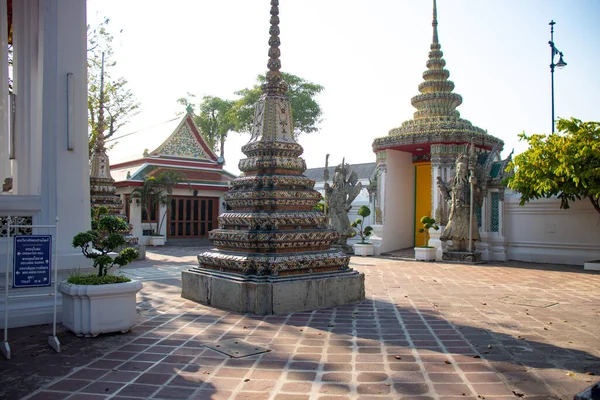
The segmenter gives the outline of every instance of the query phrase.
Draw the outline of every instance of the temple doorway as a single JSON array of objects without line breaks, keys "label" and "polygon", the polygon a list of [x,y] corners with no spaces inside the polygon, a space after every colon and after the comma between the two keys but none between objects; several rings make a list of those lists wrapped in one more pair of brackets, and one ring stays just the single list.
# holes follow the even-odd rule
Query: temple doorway
[{"label": "temple doorway", "polygon": [[208,232],[217,227],[218,207],[219,198],[215,197],[203,197],[177,196],[172,198],[170,208],[167,235],[170,238],[204,238],[208,237]]},{"label": "temple doorway", "polygon": [[420,219],[424,216],[434,217],[432,214],[431,198],[432,192],[432,184],[431,163],[429,162],[414,163],[415,169],[415,220],[414,224],[415,230],[415,246],[425,246],[425,233],[420,233],[421,225]]}]

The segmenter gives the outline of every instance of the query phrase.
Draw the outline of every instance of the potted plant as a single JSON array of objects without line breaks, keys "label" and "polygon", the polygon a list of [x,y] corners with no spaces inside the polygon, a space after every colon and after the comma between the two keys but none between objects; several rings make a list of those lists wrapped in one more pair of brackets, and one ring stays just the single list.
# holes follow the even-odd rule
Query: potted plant
[{"label": "potted plant", "polygon": [[361,241],[353,245],[355,255],[368,256],[373,255],[373,251],[374,247],[372,243],[367,242],[368,237],[372,234],[372,226],[364,226],[364,222],[365,218],[371,214],[369,207],[362,205],[357,212],[360,218],[359,218],[350,225],[357,231],[356,234],[361,237]]},{"label": "potted plant", "polygon": [[101,208],[93,214],[92,229],[86,232],[81,232],[75,235],[72,243],[74,247],[79,247],[86,258],[91,259],[97,272],[89,275],[78,274],[72,274],[67,280],[60,283],[58,289],[62,293],[63,315],[63,324],[78,336],[94,337],[101,333],[121,331],[127,333],[136,322],[136,294],[142,287],[142,283],[123,276],[108,274],[109,270],[115,266],[123,266],[136,259],[139,255],[137,250],[127,246],[117,254],[114,250],[125,245],[126,241],[123,235],[129,228],[127,223],[123,219],[116,216],[104,214],[105,209]]},{"label": "potted plant", "polygon": [[156,205],[166,207],[161,216],[160,211],[156,223],[156,229],[153,229],[152,222],[149,222],[150,226],[151,234],[149,238],[149,245],[156,246],[164,245],[166,240],[165,235],[160,233],[169,212],[173,190],[177,184],[181,183],[186,176],[182,173],[174,171],[166,171],[154,176],[146,177],[142,186],[133,190],[131,197],[138,200],[143,213],[150,217],[150,209]]},{"label": "potted plant", "polygon": [[429,246],[429,242],[430,236],[429,231],[430,229],[439,230],[439,226],[437,224],[435,219],[431,217],[427,216],[423,216],[420,221],[422,225],[418,232],[424,233],[425,237],[425,246],[417,246],[414,248],[415,252],[415,260],[430,261],[434,261],[436,258],[436,254],[437,250],[434,246]]},{"label": "potted plant", "polygon": [[[160,200],[162,196],[162,191],[155,176],[145,178],[142,186],[133,189],[131,195],[131,200],[136,199],[136,200],[140,206],[142,213],[142,221],[144,221],[143,215],[146,215],[146,219],[150,221],[151,209],[157,205],[155,204],[160,204]],[[153,230],[152,222],[149,222],[151,234],[149,238],[149,244],[152,246],[164,245],[165,240],[164,236],[159,234],[159,227],[157,221],[157,230]]]},{"label": "potted plant", "polygon": [[154,240],[155,243],[160,241],[161,237],[163,242],[155,245],[164,245],[165,241],[165,235],[161,235],[160,232],[170,210],[173,190],[178,184],[182,182],[185,177],[184,173],[169,170],[161,173],[156,176],[156,200],[157,204],[165,206],[165,210],[160,217],[157,226],[156,234],[154,232],[151,238],[151,244]]}]

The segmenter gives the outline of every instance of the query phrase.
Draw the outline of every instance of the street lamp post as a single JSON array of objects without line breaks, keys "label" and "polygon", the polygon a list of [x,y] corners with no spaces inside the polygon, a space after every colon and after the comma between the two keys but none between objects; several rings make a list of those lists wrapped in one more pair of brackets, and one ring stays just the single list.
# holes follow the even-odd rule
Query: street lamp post
[{"label": "street lamp post", "polygon": [[[563,59],[563,53],[558,50],[555,46],[553,37],[554,29],[555,22],[552,20],[549,24],[551,27],[551,41],[548,42],[551,48],[551,62],[550,66],[551,72],[551,88],[552,110],[552,133],[554,133],[555,129],[554,102],[554,71],[555,67],[560,69],[564,68],[567,64]],[[554,59],[557,54],[559,55],[559,59],[557,63],[554,63]]]}]

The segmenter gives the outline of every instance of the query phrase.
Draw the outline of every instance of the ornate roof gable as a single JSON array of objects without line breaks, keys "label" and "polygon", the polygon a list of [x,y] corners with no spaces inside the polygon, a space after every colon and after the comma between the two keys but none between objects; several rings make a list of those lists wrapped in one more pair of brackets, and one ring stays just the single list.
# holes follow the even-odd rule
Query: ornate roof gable
[{"label": "ornate roof gable", "polygon": [[186,114],[172,134],[156,149],[149,154],[155,156],[176,157],[183,158],[204,159],[216,162],[217,157],[206,143],[193,122],[190,115]]}]

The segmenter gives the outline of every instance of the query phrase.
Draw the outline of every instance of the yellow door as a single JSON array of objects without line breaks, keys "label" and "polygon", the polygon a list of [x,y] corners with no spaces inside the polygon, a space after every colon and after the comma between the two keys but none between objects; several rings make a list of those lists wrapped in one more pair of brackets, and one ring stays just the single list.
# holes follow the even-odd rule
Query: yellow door
[{"label": "yellow door", "polygon": [[431,207],[432,188],[431,169],[431,162],[415,163],[415,168],[415,246],[421,246],[425,245],[425,234],[419,232],[421,225],[420,221],[423,216],[428,216],[433,217]]}]

